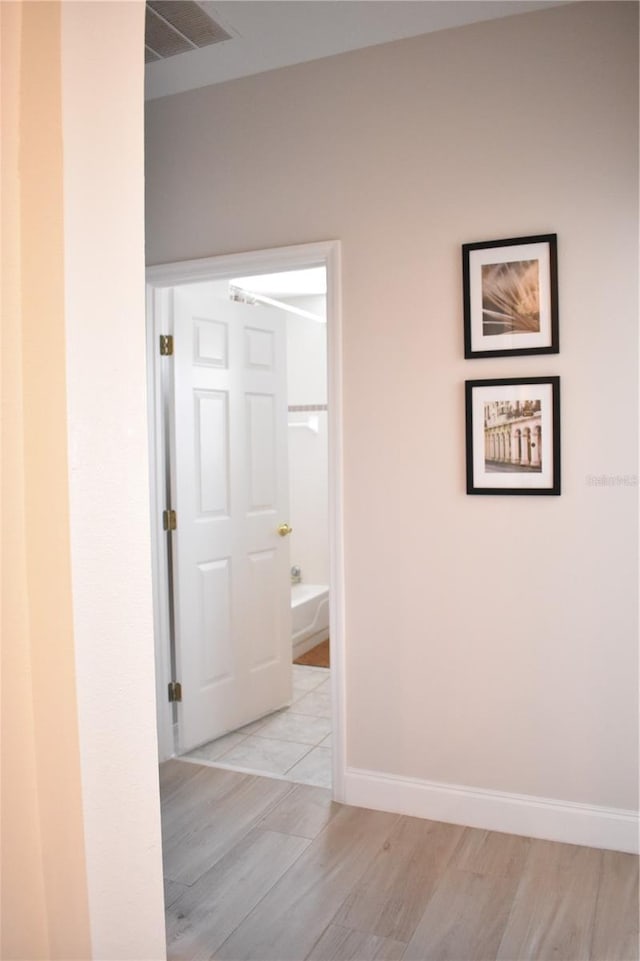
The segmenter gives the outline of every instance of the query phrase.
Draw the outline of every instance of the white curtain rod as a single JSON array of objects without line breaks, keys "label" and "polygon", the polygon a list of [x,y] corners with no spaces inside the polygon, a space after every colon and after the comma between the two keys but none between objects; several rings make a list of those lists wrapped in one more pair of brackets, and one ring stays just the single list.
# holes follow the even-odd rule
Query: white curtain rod
[{"label": "white curtain rod", "polygon": [[241,291],[249,297],[266,305],[273,306],[293,314],[322,323],[326,323],[325,318],[319,315],[291,305],[239,287],[232,286],[232,288]]}]

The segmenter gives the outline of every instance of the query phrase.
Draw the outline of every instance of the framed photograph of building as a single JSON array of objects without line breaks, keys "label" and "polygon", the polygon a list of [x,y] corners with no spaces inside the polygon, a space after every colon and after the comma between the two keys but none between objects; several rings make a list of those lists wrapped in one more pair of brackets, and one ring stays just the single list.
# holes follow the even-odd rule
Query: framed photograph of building
[{"label": "framed photograph of building", "polygon": [[559,352],[558,320],[557,234],[545,235],[463,244],[464,358],[553,353]]},{"label": "framed photograph of building", "polygon": [[468,494],[507,494],[560,495],[560,378],[553,376],[466,381],[466,462]]}]

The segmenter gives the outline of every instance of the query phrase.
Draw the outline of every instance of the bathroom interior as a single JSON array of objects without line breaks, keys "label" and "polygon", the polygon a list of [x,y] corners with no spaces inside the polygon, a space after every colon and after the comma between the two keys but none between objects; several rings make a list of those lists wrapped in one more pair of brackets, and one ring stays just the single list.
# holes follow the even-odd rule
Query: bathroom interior
[{"label": "bathroom interior", "polygon": [[320,267],[283,273],[237,278],[215,284],[221,297],[254,305],[257,311],[266,306],[282,309],[286,320],[289,491],[291,601],[292,701],[287,707],[189,751],[183,759],[331,788],[332,748],[329,642],[328,445],[326,305],[326,269]]}]

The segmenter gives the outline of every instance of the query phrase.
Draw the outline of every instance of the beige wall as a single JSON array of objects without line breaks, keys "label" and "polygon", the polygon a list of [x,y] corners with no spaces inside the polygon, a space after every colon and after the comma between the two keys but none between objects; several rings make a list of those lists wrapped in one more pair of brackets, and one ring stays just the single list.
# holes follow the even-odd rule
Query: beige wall
[{"label": "beige wall", "polygon": [[[343,246],[347,757],[350,768],[625,810],[637,808],[637,485],[591,486],[590,475],[637,475],[637,127],[637,4],[590,1],[425,36],[150,102],[147,111],[147,251],[150,264],[339,237]],[[462,360],[461,243],[555,231],[559,238],[561,353],[556,357]],[[562,379],[563,495],[558,498],[465,496],[463,383],[465,378],[559,374]]]},{"label": "beige wall", "polygon": [[62,87],[65,106],[65,267],[68,423],[70,458],[69,488],[74,622],[89,903],[94,956],[107,961],[158,961],[165,951],[155,709],[155,684],[151,587],[144,274],[143,82],[144,3],[76,1],[62,5]]},{"label": "beige wall", "polygon": [[2,889],[2,958],[88,958],[90,947],[82,817],[71,602],[67,480],[62,192],[62,104],[60,82],[60,8],[58,4],[3,4],[3,95],[9,109],[3,113],[3,192],[8,201],[3,268],[3,408],[6,413],[4,440],[3,570],[7,578],[3,621],[3,666]]},{"label": "beige wall", "polygon": [[44,957],[48,948],[41,837],[37,801],[37,773],[31,673],[29,622],[27,604],[26,552],[24,521],[24,476],[22,380],[22,360],[20,238],[21,214],[18,173],[18,151],[21,21],[21,7],[17,4],[0,5],[2,120],[2,397],[3,409],[2,456],[2,573],[3,593],[2,616],[2,761],[1,806],[2,868],[1,881],[2,929],[0,956],[13,958]]},{"label": "beige wall", "polygon": [[[164,947],[153,681],[144,380],[142,149],[143,3],[2,3],[2,80],[3,332],[2,355],[3,444],[2,829],[2,959],[127,960],[162,959]],[[82,392],[79,371],[90,377],[91,387]],[[131,476],[122,463],[137,465]]]}]

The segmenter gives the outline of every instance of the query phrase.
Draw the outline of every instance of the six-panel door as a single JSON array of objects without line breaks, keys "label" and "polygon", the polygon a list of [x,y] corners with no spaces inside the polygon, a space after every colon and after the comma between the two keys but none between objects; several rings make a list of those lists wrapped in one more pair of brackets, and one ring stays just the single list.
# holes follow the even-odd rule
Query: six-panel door
[{"label": "six-panel door", "polygon": [[205,283],[174,288],[174,448],[173,492],[178,524],[174,537],[174,568],[177,668],[182,687],[182,702],[179,706],[179,748],[183,752],[245,724],[291,702],[291,630],[288,538],[277,535],[280,523],[288,521],[286,333],[281,311],[217,299],[214,285]]}]

